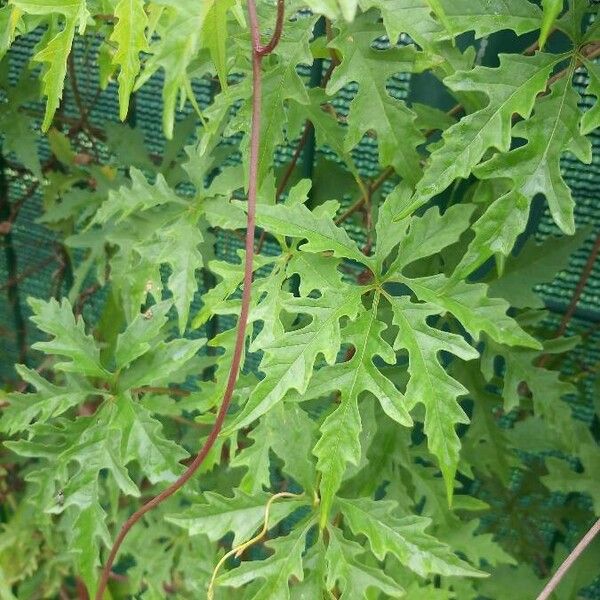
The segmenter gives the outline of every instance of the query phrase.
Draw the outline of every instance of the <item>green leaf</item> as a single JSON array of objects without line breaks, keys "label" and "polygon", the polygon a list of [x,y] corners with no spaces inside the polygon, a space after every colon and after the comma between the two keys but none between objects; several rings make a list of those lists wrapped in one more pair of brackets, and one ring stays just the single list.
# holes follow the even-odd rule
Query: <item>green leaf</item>
[{"label": "green leaf", "polygon": [[304,576],[302,556],[306,545],[306,536],[314,523],[312,519],[297,525],[289,535],[267,542],[267,546],[275,553],[265,560],[257,561],[245,561],[238,567],[224,574],[217,578],[217,585],[239,588],[247,583],[260,579],[266,580],[257,591],[247,597],[252,600],[290,600],[290,588],[289,581],[292,576],[301,582]]},{"label": "green leaf", "polygon": [[43,378],[34,370],[30,369],[23,365],[16,365],[15,368],[20,377],[26,382],[35,388],[36,392],[24,393],[15,392],[8,395],[9,405],[3,409],[0,424],[0,429],[10,435],[20,431],[25,431],[33,422],[42,423],[59,416],[71,408],[84,403],[90,395],[99,393],[98,391],[86,385],[74,378],[67,378],[67,386],[58,386]]},{"label": "green leaf", "polygon": [[[247,540],[263,525],[266,507],[271,495],[265,492],[260,492],[250,495],[238,489],[234,493],[234,497],[226,497],[209,491],[203,494],[205,501],[196,503],[179,514],[171,514],[166,517],[167,521],[187,530],[191,536],[202,534],[206,535],[211,541],[218,541],[230,532],[235,533],[231,544],[234,547]],[[306,504],[306,499],[287,498],[272,502],[269,512],[269,528],[274,526],[298,508]]]},{"label": "green leaf", "polygon": [[84,324],[81,318],[75,319],[69,300],[63,299],[60,303],[54,299],[47,302],[40,299],[30,298],[28,302],[34,313],[31,319],[40,330],[53,336],[52,341],[42,342],[36,342],[32,347],[48,354],[52,354],[66,358],[70,360],[55,364],[54,368],[67,372],[73,372],[94,377],[109,378],[111,374],[101,365],[99,349],[93,337],[85,333]]},{"label": "green leaf", "polygon": [[282,399],[291,390],[295,390],[301,394],[305,392],[309,383],[317,357],[322,354],[329,364],[333,364],[341,344],[340,319],[347,317],[354,318],[359,312],[362,289],[339,282],[338,288],[322,289],[322,295],[319,299],[287,297],[281,304],[286,311],[308,315],[313,319],[301,328],[289,331],[267,343],[263,349],[264,355],[259,368],[265,373],[265,377],[253,391],[242,410],[225,430],[225,435],[250,424]]},{"label": "green leaf", "polygon": [[487,576],[479,571],[457,557],[450,548],[425,532],[431,521],[427,517],[411,516],[399,518],[392,514],[396,507],[395,502],[385,501],[375,501],[367,498],[353,499],[337,499],[337,505],[344,515],[344,519],[355,534],[365,535],[373,552],[378,559],[383,560],[388,553],[392,554],[406,567],[424,578],[433,573],[447,576],[476,577]]},{"label": "green leaf", "polygon": [[118,336],[115,351],[115,368],[119,370],[126,366],[147,352],[151,347],[151,343],[155,340],[164,324],[167,322],[167,314],[173,303],[169,301],[165,301],[153,306],[148,312],[138,314],[132,323]]},{"label": "green leaf", "polygon": [[543,49],[546,42],[556,20],[562,11],[564,4],[564,0],[542,0],[542,5],[543,13],[540,31],[539,41],[538,41],[540,49]]},{"label": "green leaf", "polygon": [[434,196],[442,192],[457,178],[467,178],[489,148],[496,148],[505,152],[509,150],[511,141],[512,118],[515,113],[527,118],[531,113],[537,95],[545,89],[548,77],[553,67],[566,57],[561,55],[538,53],[531,57],[504,54],[500,56],[500,68],[492,68],[479,66],[468,72],[459,72],[443,80],[454,92],[481,92],[488,97],[487,105],[462,119],[443,133],[443,143],[436,148],[430,158],[430,163],[416,189],[413,197],[399,214],[398,218],[410,214]]},{"label": "green leaf", "polygon": [[[435,207],[427,211],[422,217],[407,219],[399,223],[392,223],[396,235],[401,236],[396,259],[389,268],[389,273],[400,272],[408,265],[422,258],[436,255],[448,246],[458,241],[462,233],[469,227],[471,216],[476,206],[459,204],[449,207],[442,216]],[[386,213],[383,217],[386,221],[392,216]],[[384,233],[381,237],[387,237]]]},{"label": "green leaf", "polygon": [[541,344],[521,328],[516,321],[506,314],[509,307],[507,302],[498,298],[491,298],[487,296],[488,286],[482,283],[470,284],[463,281],[455,281],[441,274],[418,278],[407,278],[400,276],[396,278],[409,286],[420,300],[434,305],[453,314],[475,340],[479,339],[479,335],[483,331],[496,341],[503,344],[512,345],[519,345],[530,348],[539,349]]},{"label": "green leaf", "polygon": [[574,253],[581,248],[589,233],[589,229],[585,228],[579,231],[572,237],[549,237],[543,243],[537,244],[532,238],[527,242],[517,256],[509,259],[501,277],[490,282],[489,287],[490,296],[498,296],[507,300],[511,306],[518,308],[542,308],[544,304],[539,294],[534,291],[534,287],[540,284],[552,282],[558,272],[565,270],[568,266]]},{"label": "green leaf", "polygon": [[174,481],[184,470],[180,462],[190,455],[173,441],[168,440],[163,436],[161,423],[155,419],[151,415],[143,406],[125,395],[117,400],[117,410],[113,418],[113,423],[124,431],[124,436],[122,448],[124,465],[136,460],[142,471],[151,483],[170,482]]},{"label": "green leaf", "polygon": [[113,57],[113,64],[121,67],[118,78],[119,84],[119,110],[121,121],[125,120],[129,107],[130,96],[137,76],[140,70],[140,52],[148,52],[148,46],[145,34],[148,24],[148,19],[145,9],[145,0],[120,0],[114,10],[114,15],[118,20],[110,37],[110,41],[118,45]]},{"label": "green leaf", "polygon": [[366,592],[370,589],[377,589],[388,597],[396,598],[403,596],[404,590],[392,578],[385,574],[381,568],[368,566],[360,562],[356,557],[365,553],[365,549],[357,543],[345,538],[339,529],[328,526],[329,540],[326,552],[326,560],[328,565],[327,580],[328,589],[332,590],[339,581],[342,594],[338,597],[343,600],[356,600],[368,597]]},{"label": "green leaf", "polygon": [[377,398],[388,416],[403,425],[410,426],[412,422],[405,405],[405,400],[392,382],[383,375],[373,362],[378,356],[391,365],[396,364],[396,355],[392,348],[381,336],[386,327],[377,318],[377,299],[370,312],[365,312],[343,329],[344,339],[354,347],[354,353],[351,359],[343,363],[318,370],[305,397],[319,397],[336,391],[340,391],[340,404],[324,421],[321,427],[321,436],[313,451],[318,458],[317,467],[321,474],[320,488],[321,504],[321,526],[323,526],[329,514],[335,495],[341,484],[348,462],[357,465],[361,456],[360,434],[362,427],[358,404],[359,395],[367,391]]},{"label": "green leaf", "polygon": [[405,394],[406,405],[409,410],[419,403],[423,403],[426,409],[424,427],[428,440],[428,446],[439,462],[446,486],[447,498],[451,501],[454,485],[454,479],[459,458],[460,442],[455,429],[456,424],[470,422],[457,401],[458,396],[466,394],[467,390],[457,381],[451,377],[440,363],[440,355],[442,351],[449,352],[465,360],[470,360],[478,357],[479,353],[460,336],[432,328],[427,323],[427,318],[440,312],[435,306],[425,304],[414,304],[404,296],[400,298],[389,298],[393,312],[393,323],[399,328],[394,347],[395,351],[404,348],[408,351],[409,361],[408,369],[410,377]]},{"label": "green leaf", "polygon": [[330,19],[335,19],[341,15],[346,21],[352,21],[355,15],[358,5],[358,0],[306,0],[306,3],[313,12],[321,14]]},{"label": "green leaf", "polygon": [[12,4],[24,13],[32,15],[45,15],[59,14],[64,17],[63,29],[57,34],[53,33],[49,43],[32,58],[35,62],[47,63],[42,79],[43,83],[43,93],[48,98],[42,127],[44,131],[48,130],[61,100],[67,68],[67,59],[72,47],[76,27],[79,26],[79,32],[83,33],[88,13],[85,0],[74,0],[62,3],[58,1],[52,2],[45,0],[13,0]]},{"label": "green leaf", "polygon": [[178,98],[180,93],[187,97],[190,78],[188,71],[193,60],[198,56],[205,20],[214,3],[210,1],[198,3],[191,0],[181,0],[177,2],[166,2],[157,25],[158,37],[150,44],[149,51],[150,55],[135,85],[134,90],[140,89],[160,68],[164,71],[164,80],[162,96],[164,104],[163,111],[163,132],[168,139],[172,139]]},{"label": "green leaf", "polygon": [[235,0],[209,0],[210,6],[206,15],[203,26],[203,30],[202,43],[204,47],[208,48],[222,88],[224,89],[228,87],[227,76],[227,41],[228,36],[227,23],[227,13],[234,4]]},{"label": "green leaf", "polygon": [[311,211],[303,204],[295,204],[291,206],[283,204],[270,205],[259,205],[257,212],[257,224],[274,234],[283,235],[308,240],[300,247],[302,251],[318,253],[325,251],[331,251],[335,257],[348,258],[364,264],[369,265],[372,261],[361,252],[354,241],[349,237],[345,230],[335,225],[332,220],[318,215]]},{"label": "green leaf", "polygon": [[[484,179],[495,178],[507,178],[512,182],[508,200],[501,198],[496,202],[506,204],[505,215],[516,196],[525,200],[519,207],[519,226],[510,230],[504,223],[500,234],[506,238],[503,250],[512,248],[517,235],[524,229],[529,211],[529,204],[537,193],[545,194],[554,221],[566,233],[571,235],[575,232],[574,213],[574,201],[570,190],[561,175],[560,160],[564,152],[569,151],[583,162],[590,163],[592,158],[590,141],[579,133],[580,112],[577,105],[578,96],[567,77],[555,84],[550,95],[537,102],[534,117],[515,126],[514,135],[528,140],[527,144],[515,150],[495,156],[474,171],[477,176]],[[479,246],[497,246],[498,242],[489,232],[485,214],[475,227],[478,235],[472,245],[471,254]]]},{"label": "green leaf", "polygon": [[205,339],[188,340],[184,339],[176,339],[169,342],[158,342],[154,347],[132,363],[120,374],[118,382],[119,391],[145,386],[158,386],[170,383],[176,380],[185,379],[188,374],[185,369],[205,343]]},{"label": "green leaf", "polygon": [[332,95],[355,80],[360,88],[349,106],[348,127],[345,142],[345,150],[349,151],[357,145],[368,130],[376,131],[378,138],[380,164],[384,167],[390,165],[405,179],[414,186],[420,175],[420,156],[416,149],[425,139],[415,125],[416,114],[402,102],[391,97],[386,89],[386,82],[394,74],[400,72],[420,72],[434,65],[436,61],[411,46],[386,50],[376,50],[371,47],[373,40],[382,34],[381,27],[378,23],[371,23],[372,15],[365,15],[357,18],[351,25],[341,28],[340,33],[329,45],[340,52],[343,58],[341,64],[335,69],[327,87],[327,93]]},{"label": "green leaf", "polygon": [[596,64],[589,60],[585,60],[584,64],[587,70],[589,81],[587,90],[587,94],[595,96],[596,100],[593,106],[586,111],[581,118],[580,130],[583,135],[588,134],[592,132],[600,126],[600,69]]}]

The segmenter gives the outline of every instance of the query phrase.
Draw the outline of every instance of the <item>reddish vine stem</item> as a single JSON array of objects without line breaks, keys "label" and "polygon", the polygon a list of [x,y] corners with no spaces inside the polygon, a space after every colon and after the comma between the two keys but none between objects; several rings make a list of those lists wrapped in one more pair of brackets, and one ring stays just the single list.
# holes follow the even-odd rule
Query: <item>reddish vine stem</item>
[{"label": "reddish vine stem", "polygon": [[280,38],[283,24],[283,0],[279,0],[277,22],[272,39],[266,46],[261,46],[258,19],[255,0],[248,0],[248,9],[252,43],[252,113],[250,143],[247,225],[245,248],[246,252],[245,256],[242,301],[234,350],[225,392],[216,418],[209,435],[196,456],[181,476],[167,488],[147,502],[128,518],[121,528],[102,571],[95,599],[103,600],[110,573],[117,554],[126,536],[133,526],[147,513],[180,490],[195,473],[202,464],[215,443],[221,431],[230,405],[242,360],[250,304],[253,267],[259,148],[260,140],[261,96],[261,59],[274,49]]},{"label": "reddish vine stem", "polygon": [[548,600],[567,572],[594,539],[600,532],[600,519],[598,519],[560,566],[537,598],[537,600]]}]

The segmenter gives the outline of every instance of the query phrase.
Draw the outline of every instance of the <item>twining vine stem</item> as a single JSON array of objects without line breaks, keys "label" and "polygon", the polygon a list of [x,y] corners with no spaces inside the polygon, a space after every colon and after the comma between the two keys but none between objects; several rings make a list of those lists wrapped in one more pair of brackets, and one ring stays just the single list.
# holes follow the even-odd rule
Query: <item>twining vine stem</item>
[{"label": "twining vine stem", "polygon": [[600,519],[598,519],[573,550],[560,566],[537,598],[536,600],[548,600],[556,588],[567,572],[594,539],[600,532]]},{"label": "twining vine stem", "polygon": [[95,597],[96,600],[103,600],[110,573],[119,549],[130,530],[143,516],[180,490],[197,471],[214,445],[222,429],[231,402],[243,355],[249,309],[250,305],[253,270],[255,223],[260,135],[261,103],[261,59],[272,52],[279,42],[283,28],[284,10],[284,0],[278,0],[276,25],[271,39],[264,47],[260,42],[260,33],[255,0],[248,0],[248,10],[252,44],[252,106],[247,211],[247,226],[245,244],[244,274],[242,300],[233,355],[226,387],[222,401],[214,423],[206,440],[196,456],[181,476],[167,488],[147,502],[128,518],[122,526],[114,542],[107,560],[103,568]]}]

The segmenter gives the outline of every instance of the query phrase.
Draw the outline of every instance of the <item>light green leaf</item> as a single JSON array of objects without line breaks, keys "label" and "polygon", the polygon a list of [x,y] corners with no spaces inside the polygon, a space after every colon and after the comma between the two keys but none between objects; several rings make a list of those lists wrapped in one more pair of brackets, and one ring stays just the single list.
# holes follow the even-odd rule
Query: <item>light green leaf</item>
[{"label": "light green leaf", "polygon": [[537,94],[545,90],[548,77],[553,67],[566,57],[561,55],[539,53],[531,57],[504,54],[500,56],[500,68],[492,68],[479,66],[468,72],[460,72],[443,80],[455,92],[483,92],[488,98],[487,105],[462,119],[443,133],[443,143],[436,148],[430,158],[430,163],[418,185],[413,197],[397,217],[407,216],[445,189],[457,178],[467,178],[489,148],[496,148],[505,152],[509,150],[512,136],[512,117],[516,113],[526,118],[531,113]]},{"label": "light green leaf", "polygon": [[415,304],[405,297],[389,298],[393,311],[393,322],[399,329],[394,346],[395,351],[404,348],[408,351],[409,361],[408,369],[410,377],[405,394],[406,405],[409,410],[419,403],[423,403],[426,410],[425,415],[424,430],[427,436],[429,450],[437,457],[445,481],[447,496],[450,502],[453,493],[454,479],[459,458],[460,442],[455,430],[456,424],[470,422],[457,401],[458,396],[466,394],[467,390],[457,381],[450,376],[440,362],[442,351],[449,352],[465,360],[477,358],[480,354],[460,336],[432,328],[427,323],[427,318],[440,312],[435,306],[424,304]]},{"label": "light green leaf", "polygon": [[390,165],[413,186],[420,176],[420,156],[416,149],[425,139],[415,125],[416,115],[402,102],[391,97],[386,89],[386,82],[394,74],[400,72],[420,72],[434,65],[436,61],[412,46],[377,51],[371,47],[372,41],[383,33],[379,23],[371,23],[372,15],[359,16],[350,26],[342,27],[339,34],[329,45],[342,53],[342,63],[335,69],[327,87],[327,93],[331,95],[356,80],[360,89],[351,103],[348,118],[348,128],[345,141],[345,150],[349,151],[357,145],[368,130],[376,131],[378,137],[380,165],[384,167]]},{"label": "light green leaf", "polygon": [[158,343],[150,350],[136,360],[120,374],[118,382],[119,390],[126,390],[143,386],[158,386],[168,384],[183,375],[183,380],[187,376],[186,367],[197,354],[198,350],[206,343],[205,339],[190,340],[181,338],[166,343],[162,341]]},{"label": "light green leaf", "polygon": [[378,559],[383,560],[388,553],[392,554],[406,567],[423,577],[433,574],[466,577],[480,577],[487,576],[457,557],[450,548],[425,532],[431,522],[428,518],[417,516],[397,517],[392,514],[396,507],[396,503],[389,501],[375,501],[367,498],[353,499],[338,499],[336,503],[344,516],[344,520],[356,535],[365,535],[373,552]]},{"label": "light green leaf", "polygon": [[288,297],[282,304],[284,309],[289,312],[309,315],[313,318],[309,324],[285,333],[264,346],[264,355],[259,368],[265,373],[265,377],[252,392],[247,402],[224,432],[229,433],[246,426],[266,412],[286,395],[291,390],[295,390],[301,394],[305,392],[309,383],[317,357],[321,354],[330,365],[335,361],[341,344],[340,319],[347,317],[354,318],[360,310],[360,298],[363,290],[355,286],[349,286],[340,282],[337,288],[323,289],[321,297],[317,299]]},{"label": "light green leaf", "polygon": [[88,13],[85,0],[72,0],[65,2],[58,0],[12,0],[12,4],[25,14],[38,15],[46,15],[59,14],[64,17],[63,29],[52,37],[48,44],[37,53],[32,59],[37,62],[47,63],[43,77],[43,92],[47,99],[46,109],[42,126],[43,131],[47,131],[51,124],[55,113],[61,101],[67,68],[67,59],[71,49],[76,29],[79,25],[79,32],[83,33]]},{"label": "light green leaf", "polygon": [[302,556],[306,545],[306,536],[314,523],[312,519],[297,525],[289,535],[267,542],[267,546],[275,553],[265,560],[255,561],[245,561],[238,567],[220,576],[217,580],[218,585],[238,588],[247,583],[261,579],[265,580],[264,584],[254,593],[248,596],[248,600],[290,600],[290,588],[289,581],[292,576],[301,582],[304,576]]},{"label": "light green leaf", "polygon": [[164,324],[167,322],[167,314],[172,305],[171,301],[165,301],[153,306],[148,312],[138,314],[132,323],[118,336],[115,351],[115,368],[119,370],[128,365],[133,361],[147,352],[151,347],[151,342],[155,340]]},{"label": "light green leaf", "polygon": [[540,29],[539,44],[540,49],[543,49],[546,42],[556,20],[562,11],[564,4],[564,0],[542,0],[543,15]]},{"label": "light green leaf", "polygon": [[357,560],[357,556],[365,553],[365,549],[357,543],[345,538],[340,530],[334,527],[328,527],[329,539],[325,557],[328,565],[327,580],[327,587],[331,590],[339,583],[342,594],[338,597],[342,600],[357,600],[368,597],[366,592],[370,589],[377,589],[388,597],[395,598],[402,597],[404,592],[401,586],[399,585],[380,568],[366,565]]},{"label": "light green leaf", "polygon": [[303,204],[295,204],[291,206],[283,204],[270,205],[259,205],[257,212],[257,224],[271,233],[308,240],[299,247],[304,251],[319,253],[325,251],[332,251],[334,256],[351,259],[364,264],[369,265],[372,261],[361,252],[356,244],[341,227],[337,227],[331,219],[321,217],[312,212]]},{"label": "light green leaf", "polygon": [[[529,211],[529,205],[536,194],[541,193],[546,196],[553,219],[564,232],[571,235],[575,232],[574,213],[574,202],[571,191],[563,179],[560,168],[560,158],[567,150],[588,164],[592,158],[590,141],[578,132],[580,113],[577,105],[578,95],[572,87],[568,78],[564,78],[553,87],[551,95],[540,100],[536,105],[534,117],[515,126],[514,135],[529,140],[526,145],[504,154],[497,155],[476,169],[475,174],[482,179],[505,178],[511,180],[510,199],[500,198],[497,203],[507,206],[501,213],[490,218],[485,214],[475,226],[477,236],[471,245],[466,261],[477,252],[479,258],[475,264],[481,261],[487,246],[505,253],[511,249],[518,234],[524,229]],[[502,217],[514,203],[515,197],[523,200],[518,201],[519,225],[515,227],[510,216],[502,224]],[[501,226],[500,233],[493,234],[490,228],[499,222]],[[513,225],[512,230],[507,224]]]},{"label": "light green leaf", "polygon": [[52,341],[42,342],[37,342],[31,347],[49,354],[54,354],[71,360],[55,364],[54,368],[67,372],[75,372],[94,377],[109,378],[110,374],[102,365],[100,361],[100,352],[93,337],[85,333],[84,324],[81,317],[76,320],[68,299],[63,299],[60,303],[54,299],[47,302],[40,299],[30,298],[28,302],[34,313],[31,319],[40,330],[53,336]]},{"label": "light green leaf", "polygon": [[584,63],[588,73],[589,81],[587,90],[587,94],[595,96],[596,100],[593,106],[586,111],[581,118],[581,123],[580,127],[582,135],[588,134],[592,132],[600,126],[600,67],[591,61],[585,59]]},{"label": "light green leaf", "polygon": [[321,527],[327,519],[336,493],[340,487],[348,462],[357,465],[361,456],[360,434],[362,427],[358,404],[359,396],[366,390],[377,398],[388,416],[403,425],[410,426],[412,422],[403,397],[392,382],[383,375],[373,362],[378,356],[391,365],[396,364],[396,355],[392,348],[382,337],[382,333],[387,327],[377,319],[377,300],[370,311],[365,312],[343,329],[344,339],[356,349],[351,359],[338,365],[321,368],[313,378],[306,397],[319,397],[336,391],[340,392],[340,405],[325,419],[321,427],[321,437],[312,452],[318,457],[317,468],[321,474],[320,490],[321,502]]},{"label": "light green leaf", "polygon": [[209,0],[210,7],[206,15],[203,27],[202,45],[208,49],[217,73],[222,89],[227,88],[227,48],[228,38],[227,21],[227,13],[234,4],[236,0]]},{"label": "light green leaf", "polygon": [[84,385],[75,378],[67,378],[67,386],[59,386],[43,378],[34,370],[22,365],[16,365],[15,368],[20,377],[35,388],[36,392],[24,393],[15,392],[8,395],[8,406],[3,409],[0,424],[0,429],[10,435],[20,431],[26,431],[33,421],[38,423],[45,422],[64,413],[70,408],[84,403],[91,394],[99,394],[98,390]]},{"label": "light green leaf", "polygon": [[419,299],[439,307],[453,314],[460,322],[474,339],[479,339],[480,332],[484,332],[497,342],[509,345],[517,345],[537,349],[541,347],[538,341],[525,332],[516,321],[506,314],[509,306],[506,301],[496,298],[488,298],[488,286],[482,283],[470,284],[463,281],[454,281],[440,274],[431,276],[411,279],[403,277],[397,278],[412,289]]},{"label": "light green leaf", "polygon": [[347,21],[352,21],[355,15],[358,5],[358,0],[306,0],[306,3],[312,11],[323,15],[330,19],[337,19],[340,15]]},{"label": "light green leaf", "polygon": [[140,52],[148,52],[148,45],[145,35],[148,19],[145,9],[145,0],[120,0],[114,10],[114,15],[118,20],[109,39],[118,46],[113,58],[113,64],[120,66],[120,72],[118,77],[119,85],[119,110],[121,120],[125,120],[129,107],[130,96],[133,89],[135,79],[140,71]]},{"label": "light green leaf", "polygon": [[[251,495],[236,489],[233,497],[226,497],[213,492],[207,492],[203,494],[205,501],[196,503],[179,514],[171,514],[166,517],[167,521],[187,530],[191,536],[202,534],[206,535],[211,541],[218,541],[231,531],[235,534],[231,543],[234,547],[247,540],[264,524],[266,506],[272,495],[265,492],[259,492]],[[274,526],[298,508],[306,504],[306,499],[284,498],[272,503],[269,512],[269,528]]]}]

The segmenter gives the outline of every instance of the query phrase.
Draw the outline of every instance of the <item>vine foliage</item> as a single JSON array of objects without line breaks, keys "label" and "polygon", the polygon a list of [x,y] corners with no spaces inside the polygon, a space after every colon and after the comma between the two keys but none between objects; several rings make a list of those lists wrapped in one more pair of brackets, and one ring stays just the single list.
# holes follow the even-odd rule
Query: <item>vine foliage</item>
[{"label": "vine foliage", "polygon": [[[573,417],[566,399],[587,382],[560,376],[562,360],[583,339],[556,337],[535,286],[552,280],[591,232],[575,224],[575,203],[560,168],[566,154],[588,165],[592,160],[591,136],[600,124],[600,33],[595,6],[582,1],[533,3],[527,0],[192,0],[9,0],[0,6],[4,170],[31,179],[32,189],[3,212],[5,243],[22,205],[40,191],[44,199],[38,221],[57,232],[63,258],[50,299],[29,298],[28,310],[39,334],[15,369],[21,381],[5,394],[0,422],[10,477],[20,483],[8,490],[0,551],[0,596],[10,598],[97,597],[282,599],[321,598],[506,599],[536,593],[567,549],[538,537],[537,517],[583,534],[600,512],[597,443],[589,426]],[[136,99],[161,80],[163,149],[150,151],[134,118]],[[403,73],[456,101],[447,113],[416,98],[400,99],[389,82]],[[541,196],[561,238],[524,242],[535,199]],[[492,40],[512,34],[524,51],[501,54],[495,66],[484,65],[470,41]],[[94,101],[116,87],[121,124],[94,123]],[[597,546],[571,571],[572,590],[588,583]],[[16,73],[10,58],[15,46],[35,39],[29,66]],[[82,64],[93,70],[100,89],[92,100],[81,95]],[[214,249],[237,236],[246,240],[236,256],[223,258]],[[368,174],[360,159],[366,148],[376,149],[379,172]],[[543,504],[550,492],[579,493],[554,510]],[[584,103],[574,80],[584,71],[590,80]],[[211,81],[211,102],[199,101],[196,85]],[[343,93],[353,97],[346,112],[339,107]],[[88,303],[102,296],[98,319]]]}]

